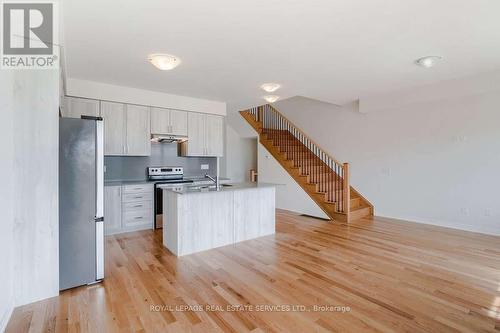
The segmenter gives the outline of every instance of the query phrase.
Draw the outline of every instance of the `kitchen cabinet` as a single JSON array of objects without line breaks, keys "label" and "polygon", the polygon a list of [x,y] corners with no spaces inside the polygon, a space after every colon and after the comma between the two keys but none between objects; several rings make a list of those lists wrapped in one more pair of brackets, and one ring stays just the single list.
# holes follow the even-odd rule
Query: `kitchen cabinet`
[{"label": "kitchen cabinet", "polygon": [[64,99],[64,104],[61,111],[63,117],[74,118],[81,118],[81,116],[87,116],[100,117],[100,104],[98,100],[88,99],[84,98],[70,97],[66,96]]},{"label": "kitchen cabinet", "polygon": [[123,230],[128,231],[142,229],[149,229],[153,228],[153,195],[154,189],[152,184],[144,184],[140,185],[129,185],[121,187],[123,191],[122,202],[122,208]]},{"label": "kitchen cabinet", "polygon": [[151,110],[151,134],[166,134],[183,136],[187,136],[188,112],[183,111],[152,107]]},{"label": "kitchen cabinet", "polygon": [[206,156],[216,156],[223,157],[223,133],[224,129],[223,118],[219,116],[206,115],[206,120],[205,124],[206,128],[206,136],[205,140],[206,144]]},{"label": "kitchen cabinet", "polygon": [[153,201],[154,188],[152,184],[140,184],[136,185],[127,185],[105,186],[104,195],[104,218],[105,234],[107,235],[119,233],[153,228],[153,218],[154,214]]},{"label": "kitchen cabinet", "polygon": [[105,234],[112,234],[120,231],[122,227],[122,220],[121,222],[122,214],[122,190],[121,186],[105,186],[104,191],[104,222]]},{"label": "kitchen cabinet", "polygon": [[185,152],[183,149],[183,155],[188,156],[205,156],[205,115],[198,113],[188,113],[188,140],[189,141],[182,143],[182,147],[186,148]]},{"label": "kitchen cabinet", "polygon": [[219,116],[196,113],[188,113],[188,140],[182,143],[181,150],[181,154],[184,156],[223,156],[223,118]]},{"label": "kitchen cabinet", "polygon": [[152,107],[151,110],[151,134],[169,134],[170,130],[170,110],[168,109]]},{"label": "kitchen cabinet", "polygon": [[104,141],[105,145],[104,152],[105,155],[125,155],[125,147],[124,143],[125,137],[125,104],[101,101],[101,116],[104,121]]},{"label": "kitchen cabinet", "polygon": [[187,135],[188,123],[188,117],[187,112],[178,110],[170,110],[170,118],[171,134],[176,135],[180,135],[185,136]]},{"label": "kitchen cabinet", "polygon": [[151,154],[150,131],[150,112],[149,107],[134,105],[128,105],[120,103],[101,101],[100,105],[101,115],[104,121],[105,150],[105,155],[112,156],[148,156]]},{"label": "kitchen cabinet", "polygon": [[126,119],[125,124],[126,128],[125,143],[125,155],[130,156],[147,156],[151,155],[150,126],[150,109],[149,107],[134,105],[126,105]]}]

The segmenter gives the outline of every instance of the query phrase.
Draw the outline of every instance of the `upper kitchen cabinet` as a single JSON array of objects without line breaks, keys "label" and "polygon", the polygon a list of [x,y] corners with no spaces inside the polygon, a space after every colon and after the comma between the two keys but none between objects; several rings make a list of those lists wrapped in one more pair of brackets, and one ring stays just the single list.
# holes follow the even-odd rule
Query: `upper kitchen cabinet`
[{"label": "upper kitchen cabinet", "polygon": [[216,156],[223,157],[223,136],[224,126],[223,117],[210,115],[206,115],[206,119],[205,123],[206,129],[206,156]]},{"label": "upper kitchen cabinet", "polygon": [[187,112],[178,110],[170,110],[170,118],[171,134],[176,135],[178,135],[187,136],[188,128],[188,117]]},{"label": "upper kitchen cabinet", "polygon": [[72,118],[81,118],[81,116],[87,116],[100,117],[100,105],[98,100],[87,99],[85,98],[68,97],[64,97],[64,102],[61,112],[63,117]]},{"label": "upper kitchen cabinet", "polygon": [[188,118],[188,112],[183,111],[152,107],[151,110],[151,134],[167,134],[172,135],[187,136]]},{"label": "upper kitchen cabinet", "polygon": [[214,156],[223,157],[223,118],[219,116],[189,112],[188,117],[188,140],[182,143],[181,152],[183,156]]},{"label": "upper kitchen cabinet", "polygon": [[105,155],[125,155],[125,104],[101,101],[101,116],[104,120],[104,141],[105,145],[104,152]]},{"label": "upper kitchen cabinet", "polygon": [[126,121],[125,154],[129,156],[147,156],[151,155],[150,126],[150,109],[149,107],[134,105],[126,105]]},{"label": "upper kitchen cabinet", "polygon": [[148,156],[151,154],[150,131],[150,111],[149,107],[134,105],[128,105],[120,103],[101,101],[101,116],[104,120],[105,151],[105,155],[112,156]]},{"label": "upper kitchen cabinet", "polygon": [[187,156],[206,156],[205,135],[205,115],[198,113],[191,113],[191,111],[188,115],[188,141],[182,143],[181,149],[182,155]]}]

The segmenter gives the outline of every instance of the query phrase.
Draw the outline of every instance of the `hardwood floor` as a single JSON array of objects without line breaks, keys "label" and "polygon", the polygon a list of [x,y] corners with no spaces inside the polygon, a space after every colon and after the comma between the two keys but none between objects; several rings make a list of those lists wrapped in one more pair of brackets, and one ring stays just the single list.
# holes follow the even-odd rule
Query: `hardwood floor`
[{"label": "hardwood floor", "polygon": [[[162,247],[161,231],[144,231],[111,236],[106,239],[106,278],[102,284],[65,291],[58,297],[18,308],[14,311],[6,332],[219,332],[263,332],[302,332],[325,331],[362,332],[500,332],[500,237],[490,236],[425,225],[379,218],[360,220],[347,225],[331,223],[278,210],[277,217],[277,234],[180,258],[175,257]],[[314,305],[339,307],[316,310]],[[227,308],[231,305],[241,305],[243,311]],[[265,306],[284,305],[266,312]],[[190,306],[192,311],[180,311]],[[198,311],[197,306],[202,306],[204,311]]]}]

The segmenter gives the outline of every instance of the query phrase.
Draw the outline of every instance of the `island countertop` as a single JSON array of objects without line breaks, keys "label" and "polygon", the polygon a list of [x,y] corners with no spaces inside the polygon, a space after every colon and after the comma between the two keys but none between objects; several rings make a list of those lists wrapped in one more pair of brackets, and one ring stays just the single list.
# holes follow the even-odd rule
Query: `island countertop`
[{"label": "island countertop", "polygon": [[213,192],[221,192],[236,191],[248,189],[264,188],[273,187],[279,186],[281,184],[267,183],[256,183],[246,182],[244,183],[224,184],[218,187],[220,189],[216,189],[214,185],[209,186],[203,185],[198,186],[189,184],[172,187],[165,187],[164,190],[166,191],[173,192],[179,194],[191,194]]}]

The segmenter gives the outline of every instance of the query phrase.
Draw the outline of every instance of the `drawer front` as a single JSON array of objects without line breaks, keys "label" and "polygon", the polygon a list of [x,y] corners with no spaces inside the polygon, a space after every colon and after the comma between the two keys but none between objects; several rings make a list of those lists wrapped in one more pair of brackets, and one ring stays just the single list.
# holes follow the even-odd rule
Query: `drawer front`
[{"label": "drawer front", "polygon": [[147,210],[151,211],[152,209],[152,201],[135,201],[130,202],[124,202],[122,206],[122,210],[125,211],[138,211],[136,210],[142,211]]},{"label": "drawer front", "polygon": [[129,211],[123,212],[123,220],[125,227],[128,227],[142,225],[151,225],[152,227],[152,214],[150,210],[143,210],[141,211]]},{"label": "drawer front", "polygon": [[153,195],[152,191],[148,193],[124,193],[122,197],[123,204],[124,203],[134,202],[141,201],[152,201],[153,199]]},{"label": "drawer front", "polygon": [[138,184],[136,185],[124,185],[123,188],[123,193],[126,194],[132,193],[136,194],[137,193],[141,193],[152,192],[153,190],[153,185],[149,184]]}]

